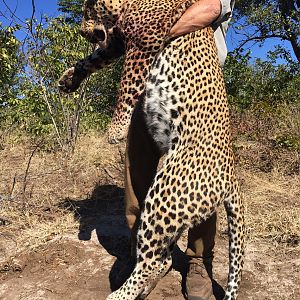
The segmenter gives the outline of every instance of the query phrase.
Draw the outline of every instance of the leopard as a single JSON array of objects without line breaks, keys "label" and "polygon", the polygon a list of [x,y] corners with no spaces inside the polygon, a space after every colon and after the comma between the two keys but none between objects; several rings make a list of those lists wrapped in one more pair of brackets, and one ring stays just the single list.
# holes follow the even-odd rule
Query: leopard
[{"label": "leopard", "polygon": [[[229,263],[228,280],[224,299],[237,299],[241,279],[244,259],[245,237],[244,207],[236,172],[231,134],[228,99],[213,34],[213,30],[210,26],[175,38],[167,39],[170,27],[193,1],[189,2],[164,0],[133,0],[122,2],[119,7],[119,15],[115,17],[115,23],[103,33],[84,33],[91,40],[100,40],[102,50],[96,50],[98,56],[95,61],[85,61],[81,63],[86,69],[86,74],[108,63],[118,55],[125,52],[125,64],[122,77],[117,108],[118,116],[125,114],[126,123],[116,122],[123,131],[136,109],[142,109],[148,130],[164,157],[161,168],[156,173],[144,201],[138,226],[136,252],[136,265],[130,276],[121,287],[108,296],[107,300],[128,299],[146,299],[158,282],[168,271],[172,264],[172,254],[174,246],[182,234],[187,230],[211,217],[223,203],[227,214],[229,243]],[[93,9],[101,13],[93,15],[93,23],[96,18],[99,28],[104,24],[101,7],[106,0],[87,0],[86,3],[94,3]],[[70,72],[61,81],[67,91],[71,87],[74,73]],[[108,50],[116,44],[116,50]],[[124,45],[120,46],[119,41],[124,40]],[[129,106],[129,110],[119,108]],[[91,70],[85,67],[91,64]],[[88,22],[84,19],[84,27]]]},{"label": "leopard", "polygon": [[[117,97],[117,103],[110,126],[108,130],[108,141],[113,144],[121,141],[127,137],[128,130],[133,110],[140,97],[143,95],[145,79],[149,73],[149,69],[159,51],[168,40],[168,33],[173,25],[180,17],[183,13],[195,0],[172,0],[159,2],[159,1],[148,2],[148,7],[143,13],[143,7],[145,3],[136,1],[114,0],[85,0],[83,8],[83,17],[80,32],[89,42],[96,44],[96,50],[91,54],[76,63],[76,65],[66,70],[58,81],[60,90],[69,93],[75,91],[80,86],[81,82],[91,74],[103,68],[125,54],[125,59],[121,79],[120,86]],[[155,9],[157,15],[162,11],[169,11],[162,20],[150,18],[148,22],[140,23],[139,18],[149,19],[150,15],[146,12],[148,8]],[[145,23],[152,25],[144,27]],[[120,32],[120,28],[125,29]],[[172,7],[177,9],[171,10]],[[122,17],[126,14],[126,18]]]}]

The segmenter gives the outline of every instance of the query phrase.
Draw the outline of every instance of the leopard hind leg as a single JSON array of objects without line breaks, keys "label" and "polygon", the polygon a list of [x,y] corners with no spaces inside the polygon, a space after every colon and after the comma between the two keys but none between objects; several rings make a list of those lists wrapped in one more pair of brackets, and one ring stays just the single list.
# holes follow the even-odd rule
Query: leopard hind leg
[{"label": "leopard hind leg", "polygon": [[180,163],[174,163],[174,159],[169,159],[164,165],[160,171],[156,175],[152,185],[150,188],[146,197],[144,207],[141,215],[137,238],[137,263],[135,268],[128,280],[122,285],[120,289],[111,294],[108,298],[110,300],[127,299],[125,300],[144,299],[152,290],[158,281],[169,269],[172,263],[171,256],[174,245],[185,229],[190,225],[188,219],[183,219],[180,215],[180,207],[184,204],[179,204],[180,200],[175,192],[170,191],[166,182],[172,179],[171,165],[176,169],[180,168]]}]

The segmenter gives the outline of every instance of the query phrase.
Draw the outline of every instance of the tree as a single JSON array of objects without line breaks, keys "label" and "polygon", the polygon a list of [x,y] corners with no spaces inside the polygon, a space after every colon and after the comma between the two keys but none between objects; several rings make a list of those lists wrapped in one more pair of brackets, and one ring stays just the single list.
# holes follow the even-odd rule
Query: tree
[{"label": "tree", "polygon": [[[112,65],[89,78],[87,82],[83,83],[78,91],[69,95],[59,92],[57,84],[59,78],[63,72],[92,51],[92,47],[79,33],[79,26],[74,19],[66,23],[65,17],[49,18],[44,15],[39,18],[35,17],[35,7],[33,1],[33,13],[31,18],[24,21],[19,18],[8,8],[11,14],[8,19],[16,27],[0,27],[0,66],[3,71],[0,76],[0,126],[2,131],[18,125],[30,134],[39,135],[54,133],[57,141],[61,148],[73,148],[75,144],[78,133],[80,121],[84,117],[88,125],[98,129],[105,127],[109,120],[115,100],[115,94],[118,86],[122,61]],[[16,30],[21,30],[26,33],[24,40],[18,41],[14,34]]]},{"label": "tree", "polygon": [[300,82],[300,71],[296,64],[276,64],[272,57],[270,57],[266,60],[256,59],[254,63],[250,63],[250,51],[246,54],[237,53],[234,55],[229,55],[224,70],[225,80],[230,102],[237,108],[241,110],[246,109],[259,103],[275,108],[283,103],[290,104],[300,104],[300,92],[298,87]]},{"label": "tree", "polygon": [[84,0],[59,0],[58,3],[59,10],[67,14],[66,22],[76,23],[80,24],[82,17],[82,8]]},{"label": "tree", "polygon": [[21,54],[19,50],[20,42],[15,38],[14,33],[18,28],[18,26],[12,27],[3,27],[0,22],[0,70],[1,68],[0,77],[0,106],[2,106],[9,102],[9,99],[15,97],[16,93],[15,88],[19,80],[18,74],[18,70],[22,67],[21,58]]},{"label": "tree", "polygon": [[[38,21],[34,18],[22,23],[22,30],[27,32],[26,38],[22,42],[23,47],[18,47],[21,45],[12,34],[6,45],[15,45],[17,53],[20,53],[24,62],[24,68],[20,69],[15,66],[11,66],[14,62],[13,55],[9,55],[11,60],[6,63],[7,69],[12,68],[14,76],[19,79],[18,84],[14,84],[16,93],[14,98],[8,99],[2,109],[10,119],[12,123],[19,123],[23,129],[35,135],[39,135],[46,133],[54,132],[58,143],[63,148],[69,148],[74,146],[77,137],[81,114],[82,115],[89,103],[86,96],[87,87],[84,83],[77,93],[70,95],[59,93],[57,85],[58,78],[65,69],[84,56],[86,51],[90,51],[88,43],[78,33],[78,25],[70,24],[66,23],[63,18],[54,18],[50,19],[44,16]],[[6,82],[10,79],[5,76]],[[3,53],[8,53],[8,49]]]},{"label": "tree", "polygon": [[[300,18],[300,0],[246,0],[241,0],[236,3],[235,17],[236,21],[234,25],[236,32],[243,35],[243,40],[238,48],[243,48],[246,43],[253,42],[263,42],[267,39],[274,38],[278,38],[291,44],[294,53],[299,63],[300,61],[300,28],[299,24]],[[280,47],[277,47],[279,53],[289,60],[287,50]]]}]

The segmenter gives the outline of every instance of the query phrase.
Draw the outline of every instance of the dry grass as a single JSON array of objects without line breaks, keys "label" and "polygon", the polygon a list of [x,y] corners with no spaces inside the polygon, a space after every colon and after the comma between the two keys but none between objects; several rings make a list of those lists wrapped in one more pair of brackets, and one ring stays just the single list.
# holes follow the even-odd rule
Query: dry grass
[{"label": "dry grass", "polygon": [[[275,247],[280,245],[286,248],[300,249],[300,205],[299,201],[300,191],[300,179],[299,175],[293,176],[285,176],[275,171],[270,173],[256,172],[256,173],[251,170],[239,169],[239,173],[241,184],[242,193],[245,204],[246,211],[245,218],[248,235],[247,238],[250,241],[263,241],[268,243],[272,243]],[[227,233],[227,224],[225,212],[221,209],[220,218],[220,229],[221,233]]]},{"label": "dry grass", "polygon": [[[263,240],[271,243],[276,246],[281,245],[287,247],[300,247],[300,205],[299,201],[300,191],[300,155],[299,151],[300,139],[300,107],[292,104],[282,104],[275,108],[256,107],[241,114],[233,111],[233,126],[235,133],[235,145],[238,161],[238,165],[246,207],[246,221],[250,240]],[[226,223],[224,213],[221,218],[221,226],[224,231]],[[282,138],[283,143],[278,142]]]},{"label": "dry grass", "polygon": [[[119,172],[120,156],[118,148],[108,145],[104,137],[96,133],[80,137],[76,150],[73,154],[55,153],[40,151],[36,151],[31,160],[27,175],[28,162],[35,148],[27,141],[7,144],[0,153],[1,166],[0,175],[0,222],[1,236],[8,236],[15,241],[19,249],[38,246],[54,236],[68,232],[79,226],[74,217],[74,213],[58,205],[68,199],[88,199],[97,185],[111,181],[114,172]],[[120,181],[120,176],[116,176],[116,182]]]},{"label": "dry grass", "polygon": [[244,180],[243,188],[247,211],[247,222],[250,238],[255,239],[268,239],[276,244],[280,243],[284,243],[291,247],[300,245],[300,207],[299,203],[300,187],[299,176],[284,177],[278,173],[264,174],[253,174],[244,172],[242,175]]},{"label": "dry grass", "polygon": [[[24,194],[24,180],[29,158],[35,148],[29,142],[7,144],[0,153],[1,166],[0,175],[0,220],[1,237],[8,237],[16,242],[18,249],[38,246],[58,235],[73,232],[78,225],[73,212],[59,205],[67,199],[83,200],[90,198],[95,187],[100,184],[115,184],[122,187],[123,181],[123,165],[121,155],[125,145],[117,146],[109,145],[102,135],[94,133],[89,135],[81,136],[76,149],[72,155],[68,155],[41,151],[37,151],[32,158],[26,180],[26,188]],[[262,240],[276,245],[280,244],[292,248],[299,247],[300,239],[300,206],[299,202],[300,190],[300,174],[287,175],[283,168],[279,167],[281,157],[276,154],[273,158],[270,148],[269,151],[273,166],[268,173],[264,172],[259,168],[250,166],[261,163],[259,159],[260,151],[258,144],[251,143],[249,147],[239,144],[239,173],[247,209],[246,218],[250,240]],[[285,168],[288,160],[292,164],[297,158],[292,153],[282,152]],[[225,232],[227,227],[223,208],[219,218],[221,232]]]}]

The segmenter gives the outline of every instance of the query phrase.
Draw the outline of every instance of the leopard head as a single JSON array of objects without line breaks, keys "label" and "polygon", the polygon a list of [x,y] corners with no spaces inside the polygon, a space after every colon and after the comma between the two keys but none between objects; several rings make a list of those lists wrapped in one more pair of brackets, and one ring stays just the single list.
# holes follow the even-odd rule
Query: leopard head
[{"label": "leopard head", "polygon": [[98,44],[99,48],[105,49],[108,45],[109,39],[111,34],[113,34],[114,27],[120,15],[122,6],[122,0],[85,0],[83,7],[83,18],[80,31],[81,35],[88,39],[92,43]]}]

